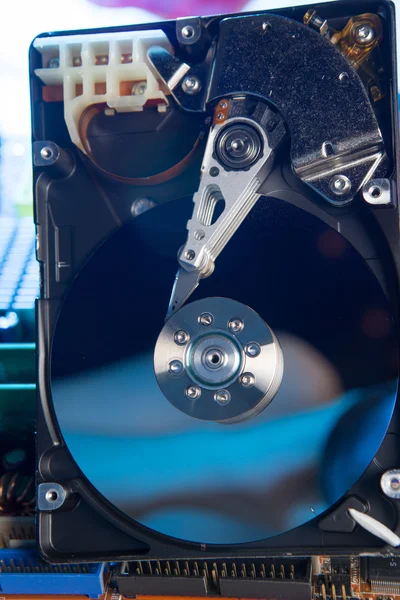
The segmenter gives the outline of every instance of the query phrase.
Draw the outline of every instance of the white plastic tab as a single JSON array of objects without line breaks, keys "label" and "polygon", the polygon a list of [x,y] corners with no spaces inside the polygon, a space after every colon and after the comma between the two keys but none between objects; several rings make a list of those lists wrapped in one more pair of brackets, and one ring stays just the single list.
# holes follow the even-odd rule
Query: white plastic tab
[{"label": "white plastic tab", "polygon": [[147,58],[147,51],[150,46],[159,45],[173,53],[173,49],[166,36],[161,30],[85,34],[66,36],[35,38],[34,47],[42,54],[42,68],[36,69],[35,73],[47,87],[63,86],[64,115],[71,139],[81,150],[85,152],[78,130],[79,121],[84,110],[92,104],[106,103],[110,109],[121,112],[141,111],[147,102],[152,99],[159,110],[166,110],[168,102],[163,86]]}]

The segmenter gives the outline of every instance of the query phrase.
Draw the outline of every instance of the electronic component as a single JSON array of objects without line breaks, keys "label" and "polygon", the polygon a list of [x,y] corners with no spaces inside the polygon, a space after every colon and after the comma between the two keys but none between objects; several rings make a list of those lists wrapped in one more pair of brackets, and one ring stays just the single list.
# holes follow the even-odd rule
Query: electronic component
[{"label": "electronic component", "polygon": [[400,562],[396,556],[389,556],[385,557],[362,557],[360,563],[360,572],[362,580],[368,586],[367,590],[374,594],[387,595],[387,596],[396,595],[400,595]]},{"label": "electronic component", "polygon": [[0,550],[0,591],[6,594],[29,594],[42,596],[49,594],[81,594],[97,600],[104,591],[104,565],[100,563],[83,565],[78,564],[72,565],[50,565],[44,562],[39,558],[36,550],[20,549]]},{"label": "electronic component", "polygon": [[289,599],[308,600],[311,596],[311,561],[307,559],[289,559],[255,560],[251,562],[247,559],[242,559],[223,561],[144,561],[122,564],[122,572],[114,575],[120,593],[128,597],[143,595],[216,596],[226,597],[259,598],[279,597]]}]

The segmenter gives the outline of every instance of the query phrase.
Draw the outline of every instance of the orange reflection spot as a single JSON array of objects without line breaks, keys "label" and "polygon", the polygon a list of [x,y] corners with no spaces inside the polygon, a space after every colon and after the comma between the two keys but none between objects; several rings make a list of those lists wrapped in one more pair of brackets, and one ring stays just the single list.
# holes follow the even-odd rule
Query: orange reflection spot
[{"label": "orange reflection spot", "polygon": [[322,255],[326,256],[328,258],[336,258],[340,256],[345,252],[347,244],[346,240],[337,232],[335,230],[329,229],[323,233],[320,237],[317,242],[317,246]]},{"label": "orange reflection spot", "polygon": [[42,87],[42,95],[43,101],[48,102],[59,102],[63,101],[63,85],[46,86]]},{"label": "orange reflection spot", "polygon": [[380,339],[388,336],[391,328],[391,319],[389,313],[382,309],[370,309],[362,316],[362,330],[367,337],[374,339]]},{"label": "orange reflection spot", "polygon": [[106,86],[106,82],[96,82],[94,86],[94,89],[95,95],[102,95],[106,94],[107,91]]}]

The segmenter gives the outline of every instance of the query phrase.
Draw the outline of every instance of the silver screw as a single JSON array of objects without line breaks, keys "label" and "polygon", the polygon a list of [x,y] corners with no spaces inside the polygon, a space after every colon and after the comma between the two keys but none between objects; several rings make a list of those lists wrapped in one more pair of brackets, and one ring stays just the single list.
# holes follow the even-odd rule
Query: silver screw
[{"label": "silver screw", "polygon": [[187,250],[185,254],[185,258],[188,260],[194,260],[194,259],[196,255],[194,250]]},{"label": "silver screw", "polygon": [[185,390],[185,395],[190,399],[196,399],[200,397],[201,395],[201,390],[198,386],[192,385],[193,386],[188,386]]},{"label": "silver screw", "polygon": [[357,41],[361,44],[368,44],[372,42],[375,38],[375,31],[371,25],[364,23],[355,28],[355,36]]},{"label": "silver screw", "polygon": [[192,38],[194,34],[194,30],[192,26],[188,25],[184,27],[183,27],[181,32],[183,37],[187,39],[188,39]]},{"label": "silver screw", "polygon": [[58,498],[58,494],[56,490],[51,489],[46,492],[45,498],[47,501],[47,502],[51,503],[55,502]]},{"label": "silver screw", "polygon": [[169,367],[169,373],[176,376],[182,374],[184,369],[183,366],[182,362],[179,360],[174,360],[170,362]]},{"label": "silver screw", "polygon": [[261,350],[260,345],[256,342],[249,342],[245,347],[245,352],[248,356],[253,358],[258,356],[260,354]]},{"label": "silver screw", "polygon": [[217,116],[218,121],[219,120],[223,120],[225,117],[223,113],[219,113]]},{"label": "silver screw", "polygon": [[231,396],[228,390],[222,389],[223,390],[218,390],[214,395],[214,399],[219,405],[223,406],[229,403],[231,399]]},{"label": "silver screw", "polygon": [[189,338],[189,334],[185,331],[184,330],[180,330],[176,332],[174,336],[174,340],[177,345],[184,345],[188,342]]},{"label": "silver screw", "polygon": [[214,320],[213,314],[205,312],[200,315],[198,319],[199,324],[200,324],[205,327],[211,326]]},{"label": "silver screw", "polygon": [[58,58],[51,58],[48,63],[48,68],[53,68],[51,69],[58,68],[59,68],[60,64],[60,62]]},{"label": "silver screw", "polygon": [[226,109],[227,107],[227,102],[223,101],[220,104],[220,108],[222,109]]},{"label": "silver screw", "polygon": [[240,384],[244,387],[248,388],[253,386],[255,382],[255,378],[253,374],[248,372],[247,373],[243,373],[239,379]]},{"label": "silver screw", "polygon": [[263,22],[262,25],[262,29],[263,31],[267,31],[267,30],[271,29],[272,26],[270,22]]},{"label": "silver screw", "polygon": [[336,195],[341,196],[345,195],[350,192],[351,188],[351,183],[348,177],[344,175],[337,175],[332,178],[330,185],[332,192]]},{"label": "silver screw", "polygon": [[238,333],[243,330],[244,324],[242,320],[238,318],[233,318],[228,322],[228,327],[232,333]]},{"label": "silver screw", "polygon": [[40,154],[43,159],[48,159],[52,157],[53,153],[52,149],[48,147],[44,147],[40,150]]},{"label": "silver screw", "polygon": [[243,140],[241,139],[235,139],[231,142],[231,146],[234,151],[240,150],[244,148],[245,144]]},{"label": "silver screw", "polygon": [[205,232],[202,230],[195,230],[194,234],[194,238],[199,241],[201,241],[205,236]]},{"label": "silver screw", "polygon": [[194,95],[198,93],[200,91],[201,87],[201,82],[199,78],[193,75],[185,77],[182,83],[182,88],[184,92],[190,95]]},{"label": "silver screw", "polygon": [[380,483],[382,489],[386,496],[396,499],[400,499],[400,470],[396,469],[387,471],[382,475]]},{"label": "silver screw", "polygon": [[137,95],[137,96],[145,94],[147,89],[147,82],[145,81],[139,81],[133,85],[131,92],[131,95]]},{"label": "silver screw", "polygon": [[400,489],[400,479],[397,477],[392,477],[391,482],[390,480],[390,485],[392,489],[397,491],[398,490]]}]

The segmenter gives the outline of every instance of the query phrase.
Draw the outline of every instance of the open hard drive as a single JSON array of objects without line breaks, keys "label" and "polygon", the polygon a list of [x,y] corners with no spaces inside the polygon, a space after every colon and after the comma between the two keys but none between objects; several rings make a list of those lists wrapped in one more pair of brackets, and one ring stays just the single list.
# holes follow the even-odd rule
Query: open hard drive
[{"label": "open hard drive", "polygon": [[393,4],[366,0],[362,3],[346,1],[274,11],[178,20],[124,28],[44,34],[33,41],[30,54],[32,94],[37,254],[41,269],[41,297],[37,304],[38,340],[37,496],[39,545],[44,556],[51,561],[124,560],[116,576],[121,594],[159,593],[284,598],[338,597],[400,596],[400,575],[395,558],[399,541],[400,462],[397,396],[398,386],[398,122]]}]

